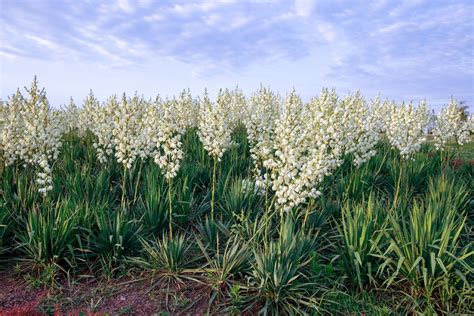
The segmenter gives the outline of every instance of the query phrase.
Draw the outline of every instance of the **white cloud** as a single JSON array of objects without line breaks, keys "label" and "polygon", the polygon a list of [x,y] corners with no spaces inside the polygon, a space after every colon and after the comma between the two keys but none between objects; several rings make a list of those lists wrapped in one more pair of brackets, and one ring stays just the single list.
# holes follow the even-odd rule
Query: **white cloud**
[{"label": "white cloud", "polygon": [[130,4],[129,0],[117,0],[117,7],[121,10],[129,14],[134,12],[135,10],[135,9],[131,3]]},{"label": "white cloud", "polygon": [[185,16],[191,15],[192,13],[207,12],[238,2],[236,0],[206,0],[208,1],[203,1],[196,3],[192,3],[176,4],[170,8],[170,12],[180,15]]},{"label": "white cloud", "polygon": [[17,59],[17,56],[13,54],[5,52],[0,50],[0,56],[3,57],[10,59]]},{"label": "white cloud", "polygon": [[302,17],[306,18],[310,16],[311,16],[315,6],[315,1],[313,0],[295,0],[294,7],[294,11],[296,15]]},{"label": "white cloud", "polygon": [[231,29],[236,29],[248,24],[253,19],[249,16],[240,16],[231,20],[229,25]]},{"label": "white cloud", "polygon": [[318,31],[323,37],[327,42],[334,42],[337,36],[336,31],[333,25],[327,22],[321,21],[316,21],[317,27],[316,27]]},{"label": "white cloud", "polygon": [[152,14],[144,17],[144,20],[148,22],[156,22],[165,20],[165,16],[162,14],[158,12],[156,12]]},{"label": "white cloud", "polygon": [[27,39],[31,40],[36,43],[51,50],[57,50],[61,47],[60,46],[53,42],[47,39],[39,37],[40,36],[29,34],[24,34],[24,37]]},{"label": "white cloud", "polygon": [[389,15],[393,17],[398,17],[423,4],[427,1],[425,0],[405,0],[400,3],[400,4],[390,11]]}]

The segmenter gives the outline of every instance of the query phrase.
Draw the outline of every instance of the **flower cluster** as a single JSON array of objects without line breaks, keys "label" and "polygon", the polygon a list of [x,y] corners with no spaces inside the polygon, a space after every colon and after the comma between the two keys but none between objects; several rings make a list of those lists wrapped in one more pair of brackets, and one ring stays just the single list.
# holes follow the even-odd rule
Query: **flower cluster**
[{"label": "flower cluster", "polygon": [[109,157],[113,154],[113,146],[112,139],[114,127],[113,119],[118,107],[118,102],[115,95],[108,99],[106,103],[101,106],[91,107],[90,113],[84,114],[83,117],[85,120],[89,116],[91,124],[88,127],[95,136],[93,146],[97,151],[98,160],[102,163],[105,163]]},{"label": "flower cluster", "polygon": [[322,148],[327,158],[325,162],[328,172],[337,168],[342,162],[343,155],[349,141],[349,135],[346,134],[346,131],[350,130],[349,125],[350,112],[344,107],[346,103],[340,101],[335,90],[329,90],[325,88],[319,95],[311,100],[307,105],[306,114],[308,118],[308,128],[311,134],[312,140],[312,146],[316,146]]},{"label": "flower cluster", "polygon": [[379,114],[381,106],[379,97],[377,98],[368,105],[368,104],[358,91],[355,95],[349,95],[342,101],[344,117],[343,125],[345,129],[344,134],[347,142],[345,145],[345,154],[352,154],[354,157],[353,164],[358,167],[367,161],[376,154],[375,147],[381,137],[382,126],[379,124],[380,120]]},{"label": "flower cluster", "polygon": [[21,140],[23,136],[24,128],[23,120],[24,100],[22,95],[18,89],[17,92],[8,99],[2,107],[2,117],[4,117],[1,132],[1,141],[4,161],[6,166],[11,165],[22,158],[27,149],[22,147],[24,143]]},{"label": "flower cluster", "polygon": [[237,87],[231,92],[226,91],[230,100],[229,110],[230,116],[230,122],[232,127],[235,127],[245,122],[248,114],[246,100],[242,90]]},{"label": "flower cluster", "polygon": [[193,128],[198,125],[199,109],[199,103],[193,99],[189,89],[182,91],[177,99],[172,100],[178,104],[174,106],[173,113],[173,119],[177,120],[178,124],[177,128],[184,131],[187,128]]},{"label": "flower cluster", "polygon": [[73,99],[74,98],[70,98],[70,102],[66,106],[62,108],[60,113],[63,126],[64,132],[67,133],[79,132],[81,127],[79,118],[81,112],[75,103]]},{"label": "flower cluster", "polygon": [[[452,98],[451,98],[448,106],[442,109],[440,113],[436,118],[433,133],[436,150],[443,150],[448,142],[452,141],[462,145],[469,141],[470,132],[472,129],[472,125],[469,120],[464,120],[461,109],[458,102]],[[472,115],[471,117],[471,121],[472,123]]]},{"label": "flower cluster", "polygon": [[271,170],[272,188],[275,193],[277,199],[277,203],[283,210],[288,211],[302,203],[309,197],[316,197],[321,193],[316,190],[315,184],[328,172],[328,165],[324,162],[328,159],[327,150],[324,144],[314,137],[313,130],[313,124],[299,96],[294,91],[287,96],[280,116],[276,121],[274,145],[273,144],[274,153],[273,157],[265,162],[266,166]]},{"label": "flower cluster", "polygon": [[229,109],[230,99],[228,94],[220,90],[217,97],[216,104],[213,104],[209,98],[206,90],[203,98],[200,103],[200,112],[198,126],[198,135],[205,149],[211,157],[220,161],[224,153],[231,145],[231,135],[232,129],[230,125]]},{"label": "flower cluster", "polygon": [[115,156],[118,162],[130,169],[135,160],[139,157],[145,157],[144,147],[145,139],[143,135],[144,126],[143,123],[143,118],[145,106],[142,98],[136,95],[130,98],[129,99],[124,93],[121,100],[115,108],[113,119],[112,136],[112,141],[115,151]]},{"label": "flower cluster", "polygon": [[89,93],[84,101],[83,105],[79,113],[78,120],[79,124],[78,129],[79,127],[79,135],[84,137],[88,131],[92,132],[95,130],[96,124],[95,117],[96,119],[96,111],[98,111],[100,106],[99,101],[95,97],[91,89]]},{"label": "flower cluster", "polygon": [[270,178],[269,172],[265,166],[265,162],[271,158],[273,154],[273,141],[275,134],[276,121],[279,117],[280,101],[279,97],[267,88],[261,87],[260,90],[252,95],[249,101],[247,111],[244,122],[247,131],[247,135],[250,146],[250,151],[254,166],[254,173],[257,187],[265,188],[269,184]]},{"label": "flower cluster", "polygon": [[166,179],[171,179],[176,176],[180,166],[181,161],[183,157],[183,152],[181,139],[186,127],[188,127],[190,123],[187,116],[183,116],[185,110],[190,108],[190,104],[181,100],[172,99],[172,100],[162,103],[160,114],[157,121],[157,129],[155,138],[156,144],[156,150],[154,155],[154,159],[161,169]]},{"label": "flower cluster", "polygon": [[38,87],[38,83],[35,77],[30,89],[27,89],[27,97],[23,97],[19,91],[7,101],[6,105],[3,110],[6,121],[1,131],[2,147],[5,160],[7,165],[19,162],[25,165],[30,165],[34,166],[38,169],[36,181],[39,185],[39,192],[46,196],[48,191],[52,190],[52,164],[58,157],[61,145],[61,138],[63,131],[63,126],[60,113],[51,109],[48,102],[44,89],[40,90]]},{"label": "flower cluster", "polygon": [[426,141],[426,129],[430,119],[430,115],[427,103],[423,101],[416,107],[411,103],[403,103],[399,105],[392,102],[390,106],[390,110],[385,129],[386,129],[386,135],[392,147],[398,149],[402,157],[406,159],[410,158],[415,153],[419,151],[421,147]]}]

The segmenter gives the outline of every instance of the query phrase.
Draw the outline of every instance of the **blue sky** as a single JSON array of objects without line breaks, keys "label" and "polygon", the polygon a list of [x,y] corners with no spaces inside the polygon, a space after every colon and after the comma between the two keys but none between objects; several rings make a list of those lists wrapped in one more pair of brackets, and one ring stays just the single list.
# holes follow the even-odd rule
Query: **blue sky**
[{"label": "blue sky", "polygon": [[450,95],[467,102],[474,110],[474,4],[473,0],[459,1],[416,0],[402,1],[315,1],[305,0],[289,1],[267,0],[240,1],[230,0],[169,1],[131,0],[102,1],[0,0],[0,95],[3,100],[18,88],[28,85],[36,73],[53,105],[65,104],[71,95],[79,104],[91,88],[101,100],[114,93],[138,91],[148,97],[157,95],[172,96],[188,86],[194,94],[202,93],[205,87],[215,92],[218,88],[239,86],[248,94],[261,84],[268,85],[283,94],[294,87],[306,99],[318,93],[322,87],[335,87],[342,93],[359,90],[370,97],[378,94],[396,100],[425,99],[435,108],[448,101]]}]

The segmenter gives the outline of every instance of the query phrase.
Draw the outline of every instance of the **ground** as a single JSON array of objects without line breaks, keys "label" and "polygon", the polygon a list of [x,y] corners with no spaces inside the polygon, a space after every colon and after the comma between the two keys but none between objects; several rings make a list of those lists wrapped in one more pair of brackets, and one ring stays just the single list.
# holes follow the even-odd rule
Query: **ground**
[{"label": "ground", "polygon": [[[51,290],[33,287],[22,276],[0,271],[0,315],[37,315],[61,313],[76,315],[133,314],[142,315],[157,314],[161,315],[190,313],[196,315],[206,314],[207,308],[207,302],[209,290],[208,286],[194,282],[188,282],[173,286],[169,291],[158,286],[154,287],[149,278],[126,277],[112,280],[98,280],[92,279],[70,285],[62,284],[61,289]],[[168,292],[168,301],[165,297]]]}]

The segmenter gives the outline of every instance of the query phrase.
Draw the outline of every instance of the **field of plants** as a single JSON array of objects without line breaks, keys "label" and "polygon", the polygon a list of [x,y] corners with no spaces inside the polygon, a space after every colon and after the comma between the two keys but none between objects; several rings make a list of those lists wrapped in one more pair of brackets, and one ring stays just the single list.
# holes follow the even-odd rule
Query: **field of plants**
[{"label": "field of plants", "polygon": [[424,101],[418,104],[366,99],[359,93],[340,96],[333,90],[325,89],[305,104],[294,90],[282,98],[264,86],[248,97],[239,89],[219,91],[214,101],[205,93],[194,98],[187,89],[177,97],[146,99],[139,95],[115,97],[99,102],[91,91],[79,107],[72,101],[63,108],[49,106],[45,91],[39,88],[36,77],[31,87],[19,90],[0,106],[0,312],[58,312],[162,313],[291,315],[296,314],[360,314],[420,313],[433,314],[474,313],[474,230],[474,173],[473,120],[453,98],[436,116]]}]

